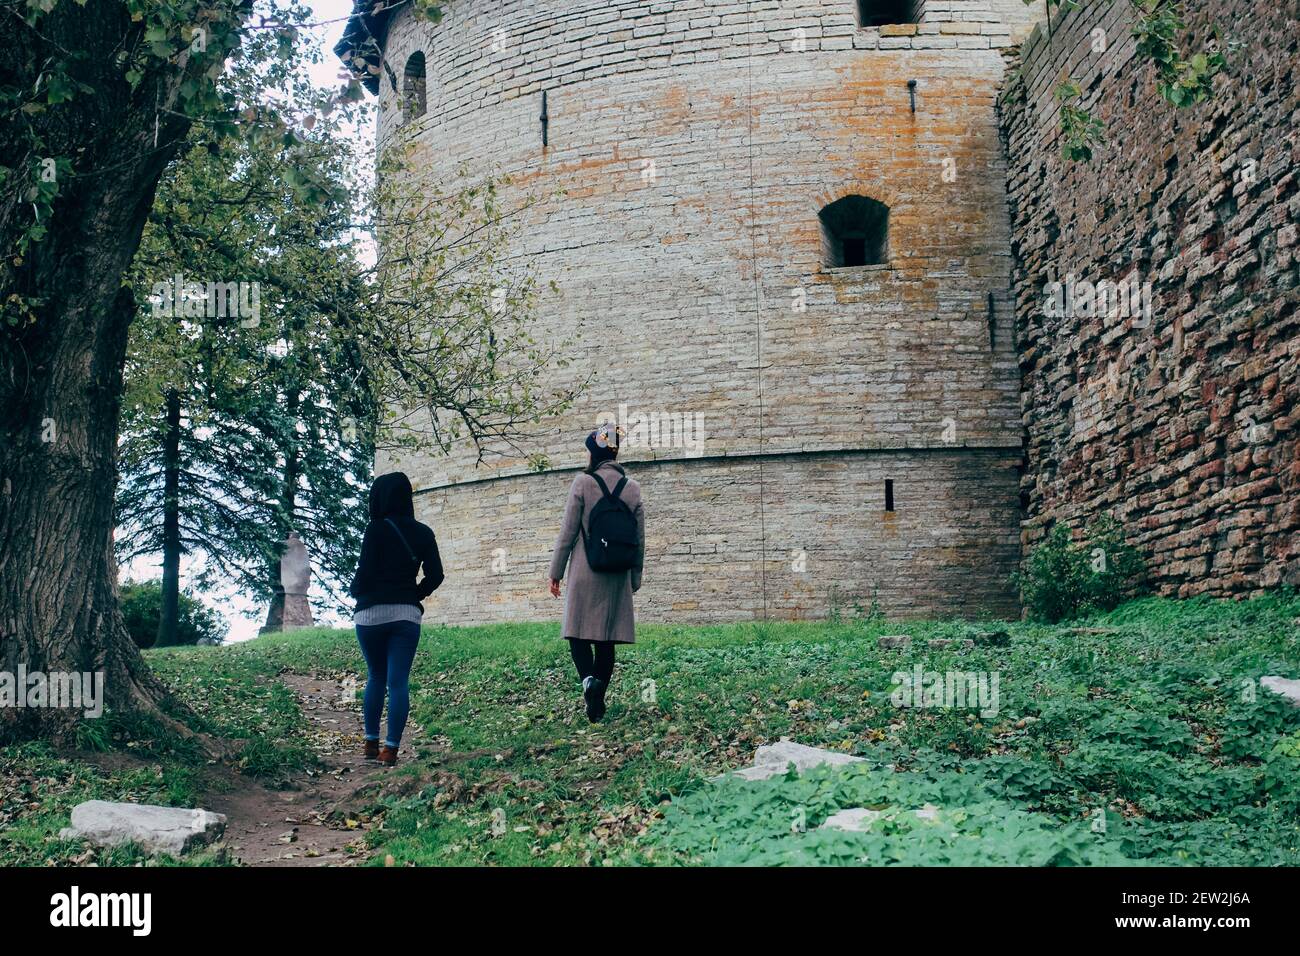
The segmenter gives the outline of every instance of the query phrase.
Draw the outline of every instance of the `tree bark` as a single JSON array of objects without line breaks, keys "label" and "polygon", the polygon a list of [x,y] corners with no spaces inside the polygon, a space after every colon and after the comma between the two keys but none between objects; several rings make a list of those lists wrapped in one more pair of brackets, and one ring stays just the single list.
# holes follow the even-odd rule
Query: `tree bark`
[{"label": "tree bark", "polygon": [[179,394],[175,388],[169,388],[166,397],[166,427],[163,451],[164,484],[161,601],[161,611],[156,643],[160,647],[172,646],[178,643],[180,548],[179,518],[180,422],[181,403]]},{"label": "tree bark", "polygon": [[[0,383],[4,452],[0,472],[0,670],[15,674],[21,664],[29,672],[103,673],[105,704],[110,708],[155,710],[164,693],[141,659],[120,615],[112,541],[117,421],[126,335],[134,305],[133,294],[125,288],[99,306],[94,297],[103,287],[86,291],[82,307],[68,303],[68,313],[81,321],[59,322],[26,337],[24,355],[7,355]],[[0,737],[67,737],[81,716],[77,711],[50,709],[0,709]],[[24,357],[32,363],[30,373],[15,367]],[[100,263],[95,271],[109,272],[111,266]]]},{"label": "tree bark", "polygon": [[[59,4],[36,32],[8,16],[0,38],[6,52],[4,87],[22,89],[59,50],[79,50],[77,65],[96,92],[32,117],[0,119],[0,150],[20,163],[32,154],[29,124],[38,127],[51,156],[73,157],[73,174],[62,184],[44,239],[34,243],[21,262],[11,259],[0,272],[0,302],[15,294],[35,302],[35,322],[0,330],[0,671],[103,673],[104,704],[109,710],[143,710],[174,726],[161,707],[167,693],[143,661],[120,616],[112,542],[118,421],[126,342],[136,300],[121,280],[138,246],[160,176],[190,123],[174,109],[186,70],[183,62],[149,77],[134,91],[115,73],[114,51],[135,28],[123,3],[99,2],[88,5]],[[0,739],[71,737],[84,713],[70,708],[0,708]],[[0,247],[9,258],[25,228],[21,202],[0,207]]]}]

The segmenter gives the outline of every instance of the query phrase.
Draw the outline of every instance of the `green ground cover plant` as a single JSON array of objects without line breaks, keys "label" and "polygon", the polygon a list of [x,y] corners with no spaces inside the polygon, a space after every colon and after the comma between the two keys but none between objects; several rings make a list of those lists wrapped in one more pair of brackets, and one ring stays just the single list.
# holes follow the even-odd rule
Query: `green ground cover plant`
[{"label": "green ground cover plant", "polygon": [[[586,723],[564,645],[553,623],[425,629],[412,677],[413,751],[356,810],[375,865],[1023,864],[1092,865],[1130,861],[1157,864],[1298,865],[1300,857],[1300,710],[1258,684],[1261,676],[1300,677],[1300,600],[1287,592],[1243,602],[1146,598],[1067,624],[893,620],[843,614],[837,621],[643,627],[636,647],[622,648],[605,723]],[[361,673],[361,658],[351,632],[319,628],[226,647],[171,648],[147,652],[147,658],[193,713],[185,719],[230,750],[219,764],[270,785],[311,768],[316,756],[295,696],[275,678],[288,671],[343,679]],[[0,751],[0,863],[36,864],[123,858],[55,839],[74,803],[92,796],[193,806],[214,758],[109,714],[81,753],[60,753],[38,743]],[[931,672],[976,672],[999,675],[998,713],[987,717],[970,708],[895,707],[896,676],[919,665]],[[851,767],[757,782],[710,779],[750,761],[757,747],[784,738],[865,758]],[[862,834],[820,829],[827,816],[852,806],[878,809],[883,815]],[[914,638],[908,649],[881,649],[877,637],[902,632]],[[224,862],[212,852],[184,862]],[[933,638],[957,639],[939,650],[928,646]]]}]

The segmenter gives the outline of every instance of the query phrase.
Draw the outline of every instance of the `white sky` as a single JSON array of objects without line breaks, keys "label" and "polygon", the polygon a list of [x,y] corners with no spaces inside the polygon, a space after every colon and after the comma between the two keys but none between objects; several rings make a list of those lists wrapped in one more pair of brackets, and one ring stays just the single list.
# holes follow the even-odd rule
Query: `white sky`
[{"label": "white sky", "polygon": [[327,55],[321,64],[317,64],[313,70],[313,77],[317,84],[323,86],[333,86],[338,84],[338,74],[343,66],[332,53],[332,48],[342,35],[346,18],[351,14],[352,0],[307,0],[307,4],[315,13],[314,21],[323,24],[312,31],[312,35]]},{"label": "white sky", "polygon": [[[310,71],[313,81],[320,87],[337,87],[340,83],[339,74],[342,66],[331,50],[342,34],[346,20],[352,9],[352,0],[305,0],[314,13],[313,22],[320,24],[304,35],[304,41],[315,44],[324,54],[320,62],[313,65]],[[227,641],[242,641],[256,636],[268,610],[265,603],[255,603],[246,596],[231,589],[223,593],[200,595],[205,604],[216,609],[231,626]],[[161,577],[161,555],[145,559],[139,559],[121,568],[121,577],[144,581]],[[181,585],[185,588],[192,561],[182,560]],[[324,624],[341,624],[343,619],[335,618],[317,622]],[[369,137],[371,130],[356,130],[357,137]]]}]

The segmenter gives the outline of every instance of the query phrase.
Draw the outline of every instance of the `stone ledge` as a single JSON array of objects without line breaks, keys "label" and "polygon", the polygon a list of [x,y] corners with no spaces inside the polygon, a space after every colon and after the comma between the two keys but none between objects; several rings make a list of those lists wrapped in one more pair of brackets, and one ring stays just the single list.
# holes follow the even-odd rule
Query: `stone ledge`
[{"label": "stone ledge", "polygon": [[[678,454],[659,455],[649,458],[620,458],[621,463],[630,466],[648,466],[686,462],[739,461],[757,459],[787,458],[812,455],[823,457],[843,455],[882,453],[953,452],[1020,452],[1023,446],[1019,440],[1006,439],[1001,442],[934,444],[903,443],[829,447],[803,446],[771,449],[763,452],[746,451],[720,452],[697,456]],[[474,485],[497,480],[536,475],[565,474],[581,471],[586,466],[574,465],[549,468],[537,471],[526,468],[506,469],[484,476],[444,482],[415,489],[415,496],[456,487]]]}]

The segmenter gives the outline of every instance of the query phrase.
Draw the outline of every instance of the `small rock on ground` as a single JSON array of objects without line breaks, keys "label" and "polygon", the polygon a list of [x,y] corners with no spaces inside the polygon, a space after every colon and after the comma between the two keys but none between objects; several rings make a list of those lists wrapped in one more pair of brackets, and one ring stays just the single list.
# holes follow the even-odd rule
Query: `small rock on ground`
[{"label": "small rock on ground", "polygon": [[1260,682],[1262,686],[1286,698],[1295,705],[1300,706],[1300,680],[1294,680],[1283,678],[1279,676],[1268,676],[1261,678]]},{"label": "small rock on ground", "polygon": [[[838,812],[828,817],[821,827],[854,832],[862,832],[870,829],[875,820],[888,816],[895,816],[901,810],[875,810],[867,808],[849,808]],[[939,819],[939,808],[927,802],[923,807],[910,811],[919,820],[933,822]]]},{"label": "small rock on ground", "polygon": [[822,828],[837,829],[846,831],[859,832],[869,830],[874,821],[885,815],[884,811],[865,808],[852,808],[841,810],[830,816],[822,823]]},{"label": "small rock on ground", "polygon": [[777,743],[758,747],[752,766],[737,769],[716,779],[721,779],[731,774],[750,780],[760,780],[784,774],[791,763],[801,773],[819,765],[840,765],[862,762],[862,758],[835,751],[803,745],[787,740],[783,740]]},{"label": "small rock on ground", "polygon": [[133,842],[151,855],[163,853],[178,857],[190,850],[218,839],[225,830],[226,816],[204,810],[92,800],[76,805],[71,814],[71,825],[59,834],[65,839],[83,838],[99,846],[112,846]]}]

